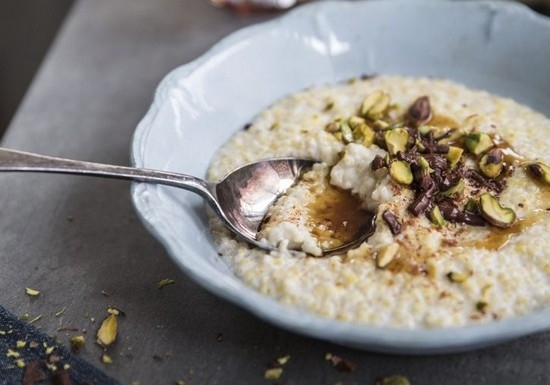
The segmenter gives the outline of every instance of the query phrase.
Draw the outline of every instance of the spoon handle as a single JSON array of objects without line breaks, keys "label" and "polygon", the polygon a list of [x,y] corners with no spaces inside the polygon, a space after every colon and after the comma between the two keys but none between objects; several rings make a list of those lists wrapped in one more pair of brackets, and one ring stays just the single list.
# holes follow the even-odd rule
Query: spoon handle
[{"label": "spoon handle", "polygon": [[4,148],[0,147],[0,172],[5,171],[34,172],[60,173],[80,175],[84,175],[131,180],[142,182],[162,184],[181,188],[195,192],[209,200],[211,199],[212,189],[213,185],[201,179],[191,176],[183,174],[140,168],[135,168],[67,159],[42,155]]}]

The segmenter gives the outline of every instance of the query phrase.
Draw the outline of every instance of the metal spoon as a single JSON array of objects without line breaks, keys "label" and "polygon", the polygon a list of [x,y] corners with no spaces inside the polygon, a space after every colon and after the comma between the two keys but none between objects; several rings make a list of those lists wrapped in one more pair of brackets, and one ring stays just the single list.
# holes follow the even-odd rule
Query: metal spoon
[{"label": "metal spoon", "polygon": [[[288,158],[280,158],[268,159],[245,165],[233,171],[216,184],[188,175],[142,168],[135,168],[74,160],[29,153],[0,147],[0,171],[14,171],[60,173],[127,179],[140,182],[161,184],[181,188],[196,193],[204,198],[227,227],[236,235],[248,242],[261,248],[270,250],[274,247],[257,240],[258,231],[262,221],[270,205],[298,180],[302,171],[311,167],[316,162],[308,159]],[[360,243],[369,236],[369,231],[362,236],[334,249],[324,250],[325,255],[342,252]]]}]

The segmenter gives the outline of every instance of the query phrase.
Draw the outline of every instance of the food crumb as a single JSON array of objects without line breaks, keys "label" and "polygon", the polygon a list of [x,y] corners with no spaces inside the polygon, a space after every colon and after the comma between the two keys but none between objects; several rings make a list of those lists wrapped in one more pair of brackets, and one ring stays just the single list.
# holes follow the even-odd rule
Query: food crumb
[{"label": "food crumb", "polygon": [[40,293],[40,291],[29,287],[26,287],[25,289],[25,293],[30,296],[38,296]]},{"label": "food crumb", "polygon": [[162,289],[165,286],[170,285],[175,283],[176,282],[172,279],[163,279],[158,282],[157,281],[157,285],[158,289]]},{"label": "food crumb", "polygon": [[335,355],[331,353],[327,353],[325,356],[325,359],[330,362],[335,369],[342,372],[351,372],[355,371],[356,367],[356,364],[350,361],[346,360],[339,356]]},{"label": "food crumb", "polygon": [[270,368],[266,370],[264,374],[264,378],[267,380],[276,380],[280,378],[283,372],[283,368],[281,367],[276,367],[274,368]]},{"label": "food crumb", "polygon": [[78,336],[74,336],[70,339],[70,343],[71,351],[75,353],[79,351],[85,344],[85,337],[82,335],[76,335]]}]

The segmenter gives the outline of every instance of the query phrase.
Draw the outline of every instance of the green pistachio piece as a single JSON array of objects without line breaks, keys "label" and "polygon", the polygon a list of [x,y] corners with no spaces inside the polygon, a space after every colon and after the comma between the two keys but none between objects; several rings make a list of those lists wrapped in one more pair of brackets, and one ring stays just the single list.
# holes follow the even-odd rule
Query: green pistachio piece
[{"label": "green pistachio piece", "polygon": [[439,193],[438,197],[444,198],[442,197],[452,198],[456,197],[462,193],[464,191],[465,187],[465,183],[463,179],[460,179],[457,183],[446,190]]},{"label": "green pistachio piece", "polygon": [[395,155],[400,151],[404,152],[406,151],[409,138],[409,135],[407,130],[403,128],[397,128],[389,130],[384,132],[384,138],[388,151],[391,155]]},{"label": "green pistachio piece", "polygon": [[400,247],[398,243],[395,242],[381,247],[376,256],[376,263],[377,267],[382,269],[388,266],[394,259],[397,255]]},{"label": "green pistachio piece", "polygon": [[338,121],[334,121],[329,123],[325,126],[325,131],[329,132],[330,133],[335,133],[340,131],[340,124]]},{"label": "green pistachio piece", "polygon": [[464,135],[464,134],[461,129],[455,128],[453,128],[446,132],[446,136],[438,140],[439,145],[440,144],[448,144],[450,145],[459,141]]},{"label": "green pistachio piece", "polygon": [[371,127],[366,123],[364,119],[357,117],[353,117],[349,119],[349,124],[352,129],[353,136],[354,142],[363,144],[368,147],[374,143],[375,134]]},{"label": "green pistachio piece", "polygon": [[433,171],[430,167],[429,163],[423,156],[419,156],[417,160],[418,164],[419,165],[421,169],[423,174],[426,175]]},{"label": "green pistachio piece", "polygon": [[457,165],[461,158],[464,150],[462,148],[454,146],[449,146],[449,150],[446,156],[447,159],[451,168],[453,168]]},{"label": "green pistachio piece", "polygon": [[454,283],[460,283],[464,282],[468,279],[469,275],[465,273],[455,272],[456,271],[451,271],[446,275],[449,280]]},{"label": "green pistachio piece", "polygon": [[342,122],[340,129],[342,136],[343,142],[347,144],[352,142],[354,141],[353,132],[350,126],[347,122]]},{"label": "green pistachio piece", "polygon": [[472,198],[470,198],[467,202],[464,207],[466,211],[473,213],[479,213],[479,203],[476,199]]},{"label": "green pistachio piece", "polygon": [[444,226],[446,222],[438,206],[436,204],[433,209],[429,213],[429,217],[431,222],[436,225],[439,226]]},{"label": "green pistachio piece", "polygon": [[495,226],[501,228],[507,228],[512,226],[516,220],[516,215],[513,209],[507,207],[503,207],[500,203],[498,199],[489,193],[485,193],[481,195],[480,200],[479,207],[481,215],[490,223]]},{"label": "green pistachio piece", "polygon": [[391,101],[389,94],[382,91],[376,91],[365,98],[361,106],[360,111],[360,115],[373,120],[377,120],[381,118],[388,109]]},{"label": "green pistachio piece", "polygon": [[439,128],[435,126],[425,125],[421,125],[423,126],[418,127],[418,132],[423,136],[427,135],[430,131],[438,132]]},{"label": "green pistachio piece", "polygon": [[481,159],[479,163],[479,167],[482,173],[486,176],[490,178],[495,178],[499,176],[503,168],[504,164],[502,153],[501,149],[495,148],[487,152]]},{"label": "green pistachio piece", "polygon": [[390,163],[389,172],[392,178],[397,182],[404,185],[410,185],[413,181],[413,175],[409,164],[404,161],[396,160]]},{"label": "green pistachio piece", "polygon": [[479,132],[468,133],[465,138],[464,143],[466,147],[472,154],[477,155],[483,154],[485,152],[494,147],[493,141],[489,135],[485,133]]},{"label": "green pistachio piece", "polygon": [[540,181],[544,184],[548,186],[550,186],[550,166],[540,162],[537,162],[529,164],[528,163],[527,167],[531,175],[532,176],[536,179]]}]

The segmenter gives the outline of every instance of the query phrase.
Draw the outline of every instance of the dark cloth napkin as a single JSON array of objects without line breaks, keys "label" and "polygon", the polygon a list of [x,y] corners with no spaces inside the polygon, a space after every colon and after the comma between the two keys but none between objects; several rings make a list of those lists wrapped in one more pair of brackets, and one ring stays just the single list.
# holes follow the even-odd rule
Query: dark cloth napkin
[{"label": "dark cloth napkin", "polygon": [[120,383],[106,375],[98,369],[64,347],[59,344],[52,338],[39,331],[32,325],[19,319],[0,306],[0,385],[116,385],[120,385]]}]

